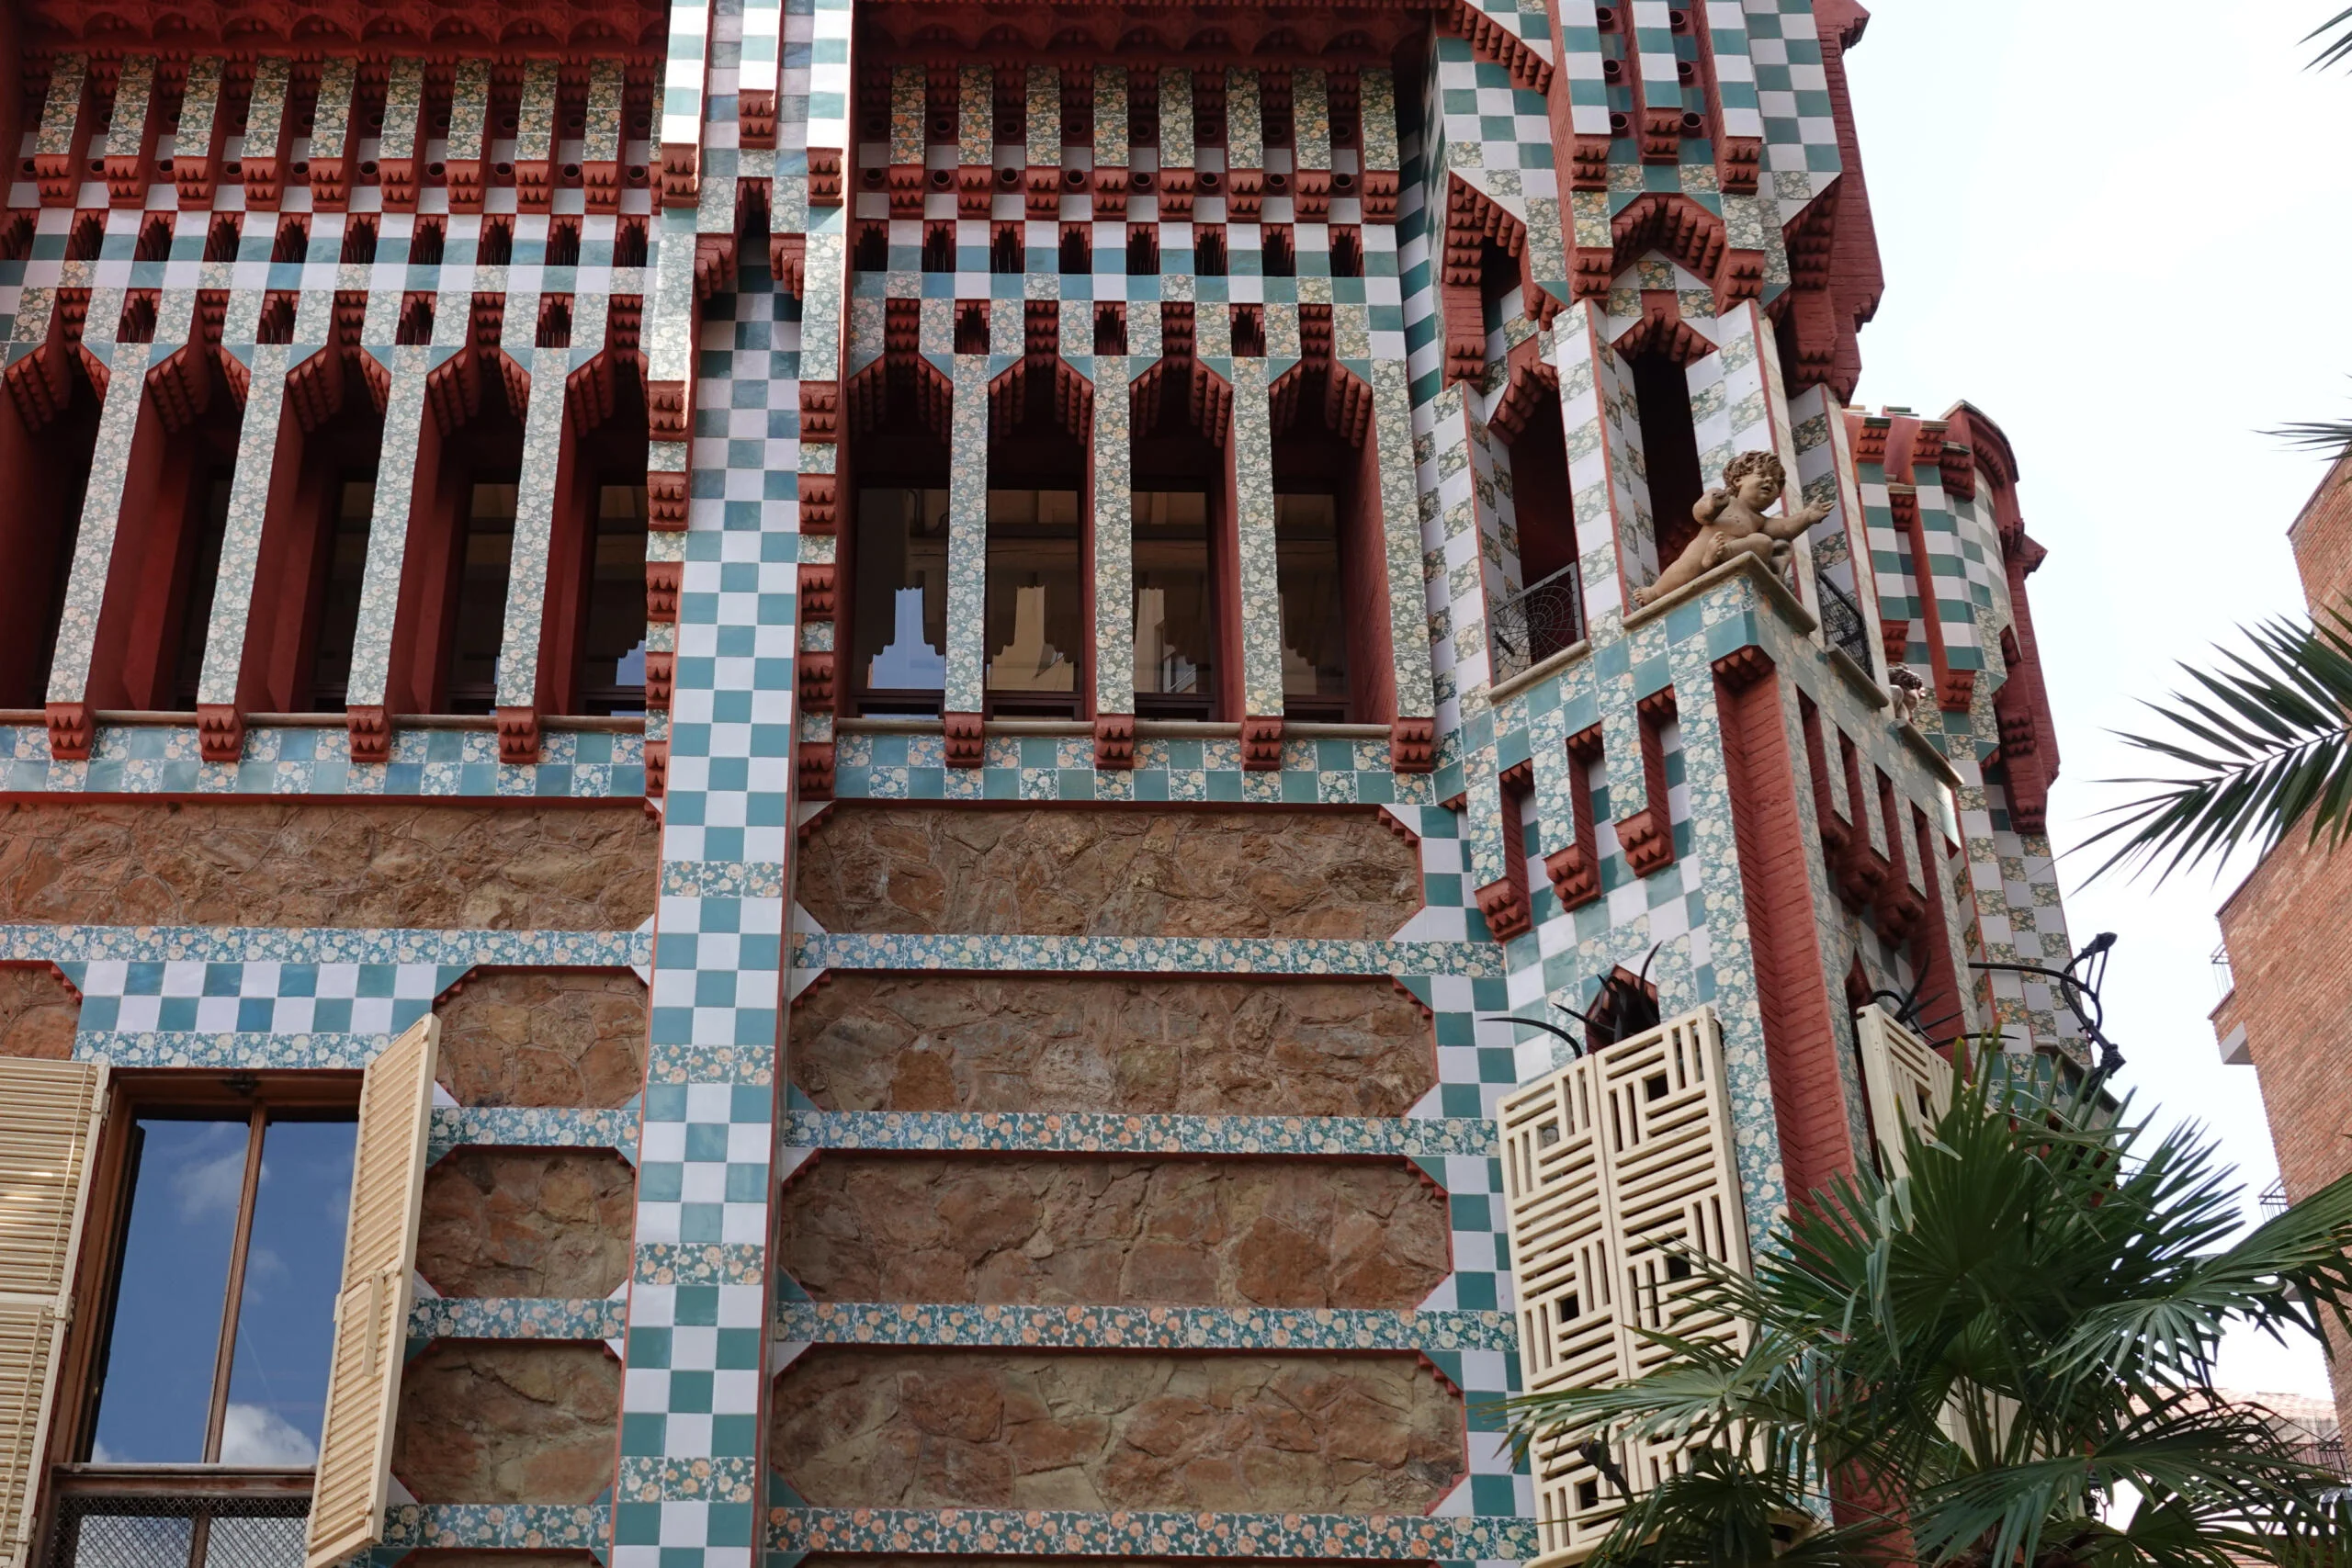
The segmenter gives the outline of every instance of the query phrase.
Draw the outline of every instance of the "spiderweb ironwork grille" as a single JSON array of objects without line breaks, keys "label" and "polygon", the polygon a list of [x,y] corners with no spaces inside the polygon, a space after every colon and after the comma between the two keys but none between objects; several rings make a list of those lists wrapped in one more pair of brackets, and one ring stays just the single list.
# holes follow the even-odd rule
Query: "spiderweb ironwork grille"
[{"label": "spiderweb ironwork grille", "polygon": [[1865,671],[1871,669],[1868,626],[1852,597],[1826,576],[1816,574],[1815,583],[1818,590],[1823,628],[1827,638]]},{"label": "spiderweb ironwork grille", "polygon": [[1574,565],[1561,569],[1492,609],[1488,617],[1495,681],[1507,680],[1581,639],[1581,596]]},{"label": "spiderweb ironwork grille", "polygon": [[307,1495],[116,1495],[66,1493],[58,1498],[47,1568],[301,1568],[311,1499]]}]

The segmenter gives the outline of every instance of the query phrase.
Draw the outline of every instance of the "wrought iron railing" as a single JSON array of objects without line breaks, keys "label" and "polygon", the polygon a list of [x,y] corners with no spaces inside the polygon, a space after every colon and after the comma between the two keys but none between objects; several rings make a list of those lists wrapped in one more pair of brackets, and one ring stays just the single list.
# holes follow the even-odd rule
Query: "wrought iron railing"
[{"label": "wrought iron railing", "polygon": [[1866,671],[1871,670],[1867,623],[1853,598],[1825,575],[1815,573],[1815,585],[1818,591],[1823,631],[1829,641]]},{"label": "wrought iron railing", "polygon": [[301,1568],[313,1478],[311,1472],[74,1466],[56,1472],[44,1560],[47,1568]]},{"label": "wrought iron railing", "polygon": [[1499,682],[1521,673],[1542,660],[1578,642],[1583,637],[1580,588],[1574,565],[1556,570],[1489,611],[1488,628],[1494,665],[1492,680]]},{"label": "wrought iron railing", "polygon": [[2347,1459],[2346,1443],[2341,1437],[2331,1437],[2295,1446],[2295,1457],[2303,1462],[2334,1473],[2347,1480],[2352,1480],[2352,1459]]},{"label": "wrought iron railing", "polygon": [[2257,1201],[2265,1219],[2274,1218],[2285,1213],[2290,1205],[2283,1185],[2283,1179],[2274,1181],[2259,1194]]}]

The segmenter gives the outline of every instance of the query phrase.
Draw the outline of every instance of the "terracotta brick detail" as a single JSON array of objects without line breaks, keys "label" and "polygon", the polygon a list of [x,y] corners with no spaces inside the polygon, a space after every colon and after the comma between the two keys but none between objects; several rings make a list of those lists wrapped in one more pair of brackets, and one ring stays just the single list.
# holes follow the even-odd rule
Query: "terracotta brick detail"
[{"label": "terracotta brick detail", "polygon": [[469,1106],[617,1107],[642,1089],[648,1022],[646,987],[632,971],[625,970],[476,970],[445,993],[433,1009],[443,1021],[437,1077],[459,1103]]},{"label": "terracotta brick detail", "polygon": [[1146,1113],[1389,1116],[1404,1114],[1436,1081],[1432,1024],[1410,996],[1381,979],[1307,979],[1271,982],[1261,977],[914,976],[844,972],[802,995],[793,1010],[787,1056],[797,1084],[827,1110],[1088,1111]]},{"label": "terracotta brick detail", "polygon": [[827,930],[837,931],[932,931],[967,934],[1221,935],[1387,939],[1422,904],[1418,854],[1382,826],[1378,813],[1230,810],[969,808],[858,803],[837,809],[810,835],[797,874],[797,897]]},{"label": "terracotta brick detail", "polygon": [[1282,761],[1283,721],[1280,717],[1252,716],[1242,718],[1240,725],[1240,740],[1244,770],[1250,771],[1274,771],[1280,768]]},{"label": "terracotta brick detail", "polygon": [[820,1347],[801,1357],[777,1380],[768,1451],[787,1482],[817,1506],[989,1506],[1044,1508],[1168,1508],[1422,1514],[1457,1483],[1464,1468],[1463,1403],[1427,1365],[1408,1356],[1057,1356]]},{"label": "terracotta brick detail", "polygon": [[943,716],[945,757],[948,766],[978,767],[985,761],[986,740],[983,716],[974,713],[949,713]]},{"label": "terracotta brick detail", "polygon": [[817,1300],[1094,1304],[1414,1308],[1442,1281],[1449,1269],[1446,1198],[1407,1164],[1315,1165],[1282,1160],[1028,1158],[985,1155],[914,1156],[825,1153],[786,1185],[780,1221],[779,1262]]},{"label": "terracotta brick detail", "polygon": [[421,1502],[586,1503],[610,1485],[618,1424],[620,1366],[602,1345],[446,1340],[430,1347],[403,1369],[391,1470]]},{"label": "terracotta brick detail", "polygon": [[0,921],[100,924],[629,930],[652,913],[658,832],[632,805],[562,807],[354,802],[303,804],[249,799],[206,801],[198,807],[162,802],[18,801],[0,807]]},{"label": "terracotta brick detail", "polygon": [[1435,763],[1434,718],[1399,717],[1391,722],[1390,758],[1393,771],[1402,773],[1424,773],[1433,771]]},{"label": "terracotta brick detail", "polygon": [[1106,713],[1094,715],[1094,765],[1099,768],[1126,769],[1136,766],[1136,716],[1130,713]]},{"label": "terracotta brick detail", "polygon": [[1838,1054],[1847,1026],[1830,1012],[1794,784],[1793,762],[1774,673],[1740,686],[1718,682],[1717,698],[1747,922],[1752,939],[1773,1105],[1788,1191],[1801,1197],[1816,1190],[1854,1163]]},{"label": "terracotta brick detail", "polygon": [[442,1296],[601,1299],[628,1279],[635,1199],[634,1173],[615,1152],[577,1149],[467,1148],[450,1154],[427,1171],[415,1261],[419,1270]]}]

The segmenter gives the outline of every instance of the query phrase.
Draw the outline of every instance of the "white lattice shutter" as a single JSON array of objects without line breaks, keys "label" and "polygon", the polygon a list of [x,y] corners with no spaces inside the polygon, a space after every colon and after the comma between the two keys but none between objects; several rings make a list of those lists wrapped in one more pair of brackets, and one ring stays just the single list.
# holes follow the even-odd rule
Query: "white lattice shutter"
[{"label": "white lattice shutter", "polygon": [[359,1109],[348,1229],[306,1552],[307,1568],[327,1568],[378,1542],[389,1492],[389,1461],[397,1406],[434,1086],[439,1021],[428,1014],[385,1049],[366,1070]]},{"label": "white lattice shutter", "polygon": [[[1697,1277],[1675,1248],[1685,1247],[1746,1270],[1748,1256],[1718,1030],[1712,1009],[1702,1009],[1567,1066],[1508,1098],[1499,1110],[1515,1289],[1520,1302],[1521,1377],[1527,1390],[1593,1386],[1640,1375],[1668,1358],[1641,1329],[1739,1341],[1745,1326],[1719,1314],[1697,1315],[1685,1303]],[[1607,1533],[1624,1505],[1615,1484],[1589,1462],[1575,1438],[1555,1435],[1532,1447],[1544,1567],[1581,1560]],[[1678,1463],[1674,1444],[1615,1444],[1612,1457],[1637,1490],[1648,1487]]]},{"label": "white lattice shutter", "polygon": [[1919,1036],[1904,1027],[1879,1007],[1859,1009],[1856,1015],[1865,1089],[1869,1100],[1872,1128],[1889,1177],[1905,1175],[1902,1129],[1930,1125],[1951,1108],[1956,1077],[1952,1066]]},{"label": "white lattice shutter", "polygon": [[91,1166],[105,1104],[107,1068],[101,1064],[0,1058],[0,1568],[22,1568],[28,1556],[62,1344],[74,1305],[70,1290],[85,1210]]}]

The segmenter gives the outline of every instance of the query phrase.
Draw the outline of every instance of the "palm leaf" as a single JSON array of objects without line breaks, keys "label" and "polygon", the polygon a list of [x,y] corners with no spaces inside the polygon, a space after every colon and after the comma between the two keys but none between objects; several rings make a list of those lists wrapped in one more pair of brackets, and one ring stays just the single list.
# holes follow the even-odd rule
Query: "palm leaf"
[{"label": "palm leaf", "polygon": [[[2352,447],[2352,422],[2336,421],[2333,422],[2299,422],[2262,433],[2286,441],[2292,446],[2337,453]],[[2348,27],[2335,47],[2341,51],[2352,51],[2352,27]],[[2347,11],[2344,17],[2352,19],[2352,11]]]},{"label": "palm leaf", "polygon": [[2174,736],[2123,733],[2120,739],[2175,766],[2171,773],[2109,780],[2111,784],[2150,786],[2150,793],[2107,809],[2113,820],[2085,842],[2120,841],[2095,876],[2130,861],[2159,866],[2159,879],[2249,844],[2267,851],[2290,829],[2307,823],[2312,842],[2326,835],[2332,847],[2352,830],[2352,735],[2346,716],[2352,712],[2352,621],[2334,613],[2325,626],[2279,620],[2251,628],[2246,651],[2222,651],[2218,670],[2183,666],[2192,687],[2174,694],[2168,705],[2147,705],[2172,722]]},{"label": "palm leaf", "polygon": [[2352,59],[2352,7],[2336,14],[2307,35],[2303,41],[2324,38],[2322,51],[2312,62],[2314,68],[2322,68]]}]

